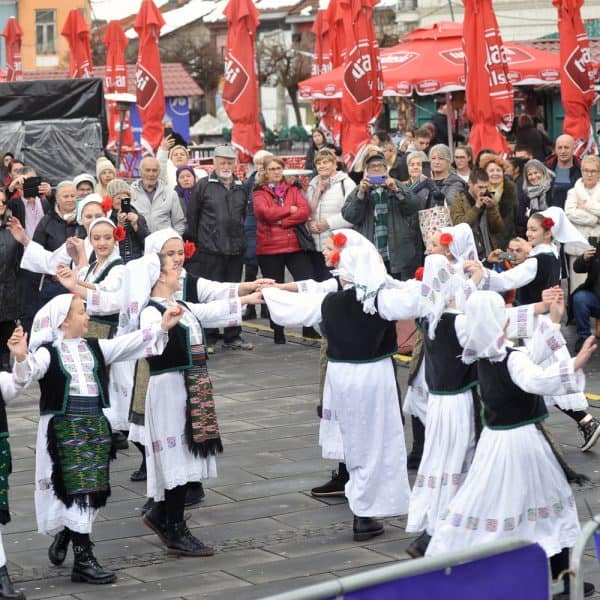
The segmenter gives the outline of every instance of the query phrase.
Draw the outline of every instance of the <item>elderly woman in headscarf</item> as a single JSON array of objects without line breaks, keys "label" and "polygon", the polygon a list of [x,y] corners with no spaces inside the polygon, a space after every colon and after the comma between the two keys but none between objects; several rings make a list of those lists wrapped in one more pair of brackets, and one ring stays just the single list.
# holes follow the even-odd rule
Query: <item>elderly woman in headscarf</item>
[{"label": "elderly woman in headscarf", "polygon": [[12,342],[16,360],[13,370],[16,384],[25,387],[38,380],[41,392],[40,411],[36,448],[35,501],[38,532],[56,536],[47,554],[53,564],[60,565],[65,560],[68,545],[71,540],[75,557],[71,577],[72,581],[100,584],[112,583],[117,576],[99,564],[93,553],[90,538],[93,521],[110,496],[109,461],[113,454],[110,425],[101,410],[109,406],[108,366],[118,361],[128,360],[161,353],[167,340],[166,331],[175,325],[181,316],[179,307],[170,308],[159,321],[137,331],[109,340],[85,337],[88,331],[88,318],[82,299],[71,294],[60,294],[50,301],[35,315],[28,352],[26,335],[17,329],[13,335],[19,337]]},{"label": "elderly woman in headscarf", "polygon": [[[551,340],[538,346],[540,354],[533,359],[521,348],[511,348],[507,335],[508,312],[501,297],[493,292],[477,291],[467,299],[464,314],[456,317],[456,331],[463,350],[461,357],[464,364],[477,366],[483,409],[484,427],[470,468],[464,483],[443,514],[427,550],[427,555],[432,556],[506,538],[524,539],[541,546],[550,560],[553,579],[569,567],[568,548],[575,546],[580,532],[576,503],[568,481],[581,481],[581,477],[568,468],[555,449],[542,425],[548,414],[542,395],[547,393],[562,394],[575,390],[583,391],[585,380],[582,370],[596,348],[593,337],[587,340],[576,358],[544,368],[537,365],[542,354],[564,343],[558,327],[551,331]],[[552,330],[547,321],[541,319],[537,330]],[[550,308],[554,322],[560,322],[561,312]],[[593,586],[586,584],[586,597]]]},{"label": "elderly woman in headscarf", "polygon": [[177,182],[174,188],[179,197],[182,209],[187,219],[188,208],[194,187],[197,181],[196,173],[193,167],[188,165],[184,165],[177,168],[176,173],[176,180]]},{"label": "elderly woman in headscarf", "polygon": [[147,450],[147,495],[156,502],[143,518],[145,524],[155,532],[166,546],[169,554],[180,556],[210,556],[215,551],[194,537],[188,529],[184,516],[186,484],[216,476],[216,454],[223,451],[210,381],[206,365],[207,354],[203,326],[220,326],[231,323],[241,324],[241,306],[248,303],[261,303],[260,292],[202,303],[178,299],[185,248],[182,238],[172,230],[155,232],[156,239],[146,238],[161,247],[161,254],[150,254],[129,264],[129,303],[121,321],[134,328],[138,322],[142,328],[155,325],[171,307],[178,306],[182,311],[181,324],[170,331],[163,355],[147,358],[149,379],[145,402],[144,445]]},{"label": "elderly woman in headscarf", "polygon": [[[302,293],[296,294],[283,289],[265,288],[263,294],[273,320],[283,325],[320,325],[328,338],[327,365],[319,440],[324,458],[345,459],[349,476],[345,489],[351,511],[354,515],[353,532],[355,541],[363,541],[383,533],[383,524],[375,518],[405,514],[408,507],[409,490],[406,466],[406,452],[392,357],[396,349],[395,324],[384,320],[377,314],[376,305],[377,292],[386,285],[394,285],[408,289],[411,284],[394,281],[388,275],[375,246],[357,232],[342,228],[327,240],[323,254],[339,284],[333,279],[320,283],[300,282],[285,285]],[[407,294],[408,301],[417,294]]]},{"label": "elderly woman in headscarf", "polygon": [[525,235],[528,218],[533,214],[544,210],[551,206],[557,205],[553,199],[553,185],[555,177],[554,172],[549,169],[541,162],[535,159],[527,161],[523,168],[523,184],[522,189],[519,194],[516,220],[517,234],[521,236]]}]

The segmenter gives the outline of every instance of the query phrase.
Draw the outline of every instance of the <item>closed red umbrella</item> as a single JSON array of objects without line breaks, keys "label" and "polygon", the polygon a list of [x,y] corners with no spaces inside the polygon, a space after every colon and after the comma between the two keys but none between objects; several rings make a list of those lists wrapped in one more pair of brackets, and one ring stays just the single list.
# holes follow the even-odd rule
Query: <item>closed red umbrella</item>
[{"label": "closed red umbrella", "polygon": [[71,9],[69,12],[61,33],[61,35],[67,38],[70,51],[70,63],[69,74],[70,78],[89,78],[93,76],[93,68],[91,56],[90,39],[90,34],[89,29],[83,18],[81,11],[78,9]]},{"label": "closed red umbrella", "polygon": [[[113,20],[108,23],[103,40],[107,50],[104,88],[106,93],[126,93],[128,89],[126,60],[125,55],[127,40],[119,21]],[[114,147],[118,143],[120,124],[120,114],[116,107],[116,102],[112,101],[107,104],[108,109],[109,137],[108,147]],[[128,113],[123,123],[122,146],[133,146],[134,141]]]},{"label": "closed red umbrella", "polygon": [[343,118],[342,127],[342,147],[344,160],[349,168],[353,165],[362,148],[369,142],[370,134],[369,126],[381,112],[383,84],[379,59],[379,51],[373,23],[373,8],[380,0],[339,0],[343,13],[345,44],[341,109]]},{"label": "closed red umbrella", "polygon": [[139,38],[139,46],[136,67],[136,93],[138,110],[142,123],[142,130],[141,143],[145,150],[153,154],[160,144],[163,137],[163,126],[162,121],[165,114],[165,101],[158,41],[161,27],[166,23],[152,0],[143,0],[134,24],[134,28]]},{"label": "closed red umbrella", "polygon": [[472,124],[468,142],[476,155],[481,148],[490,148],[500,152],[508,152],[508,145],[498,129],[498,125],[510,130],[513,121],[514,107],[513,89],[510,80],[505,50],[500,34],[495,14],[490,0],[463,0],[465,8],[463,30],[463,39],[465,54],[466,80],[466,99],[467,115]]},{"label": "closed red umbrella", "polygon": [[594,88],[595,72],[590,58],[589,41],[581,18],[580,9],[583,4],[583,0],[553,0],[553,4],[558,10],[558,28],[560,40],[560,59],[561,99],[565,114],[563,125],[563,133],[571,135],[576,140],[576,154],[580,157],[587,152],[597,153],[597,149],[593,135],[590,114],[590,110],[596,97]]},{"label": "closed red umbrella", "polygon": [[[315,36],[315,43],[313,60],[312,65],[312,75],[318,75],[330,72],[333,68],[330,32],[330,25],[327,11],[321,8],[317,13],[312,29]],[[333,131],[335,120],[333,101],[327,100],[317,100],[312,103],[313,111],[320,121],[320,127],[332,133]]]},{"label": "closed red umbrella", "polygon": [[233,124],[232,133],[232,143],[237,150],[240,162],[251,162],[254,153],[263,147],[262,132],[259,123],[259,91],[255,60],[255,43],[256,33],[259,23],[259,13],[252,0],[229,0],[224,12],[228,22],[227,45],[225,61],[225,71],[222,98],[225,109]]},{"label": "closed red umbrella", "polygon": [[5,38],[6,60],[7,72],[6,81],[16,81],[22,79],[21,46],[21,41],[23,33],[15,17],[10,17],[7,21],[4,29],[1,35]]}]

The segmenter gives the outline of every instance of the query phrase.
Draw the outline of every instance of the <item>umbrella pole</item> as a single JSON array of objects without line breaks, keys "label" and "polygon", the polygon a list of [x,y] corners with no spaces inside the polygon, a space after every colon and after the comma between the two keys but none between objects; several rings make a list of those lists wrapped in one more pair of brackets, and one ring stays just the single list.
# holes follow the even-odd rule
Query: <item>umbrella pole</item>
[{"label": "umbrella pole", "polygon": [[451,156],[452,162],[454,159],[454,154],[453,131],[453,122],[451,109],[452,105],[452,95],[448,92],[445,97],[446,103],[446,116],[447,120],[448,140],[448,145],[450,149]]}]

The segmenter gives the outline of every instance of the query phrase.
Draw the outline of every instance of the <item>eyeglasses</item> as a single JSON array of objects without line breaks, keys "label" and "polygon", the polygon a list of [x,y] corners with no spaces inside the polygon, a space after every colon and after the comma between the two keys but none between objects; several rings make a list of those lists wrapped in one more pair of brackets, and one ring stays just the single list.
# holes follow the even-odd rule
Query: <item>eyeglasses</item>
[{"label": "eyeglasses", "polygon": [[586,174],[591,175],[598,174],[600,171],[595,169],[582,169],[582,174]]},{"label": "eyeglasses", "polygon": [[459,160],[467,159],[467,156],[465,155],[456,155],[455,153],[455,160]]}]

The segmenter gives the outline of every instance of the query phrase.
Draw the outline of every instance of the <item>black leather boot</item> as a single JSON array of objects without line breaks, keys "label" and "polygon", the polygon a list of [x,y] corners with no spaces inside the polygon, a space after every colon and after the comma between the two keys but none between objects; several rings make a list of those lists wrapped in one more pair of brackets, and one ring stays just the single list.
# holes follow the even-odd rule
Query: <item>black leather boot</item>
[{"label": "black leather boot", "polygon": [[419,417],[411,416],[412,429],[413,435],[413,442],[412,449],[407,458],[407,468],[410,470],[417,470],[420,464],[423,452],[425,435],[425,428]]},{"label": "black leather boot", "polygon": [[185,501],[184,505],[187,509],[198,505],[203,501],[205,497],[205,493],[201,482],[189,482],[186,484]]},{"label": "black leather boot", "polygon": [[255,320],[257,317],[256,306],[254,305],[247,305],[247,307],[244,316],[244,320]]},{"label": "black leather boot", "polygon": [[353,531],[354,537],[354,541],[364,541],[376,536],[383,534],[384,530],[383,522],[370,517],[362,517],[354,516]]},{"label": "black leather boot", "polygon": [[25,596],[23,592],[19,591],[16,591],[12,583],[8,574],[6,565],[0,567],[0,598],[15,600],[25,600]]},{"label": "black leather boot", "polygon": [[83,582],[95,584],[106,584],[113,583],[116,579],[116,573],[103,568],[96,559],[92,551],[93,544],[89,540],[81,545],[74,544],[73,549],[75,557],[71,577],[71,582]]},{"label": "black leather boot", "polygon": [[414,540],[406,549],[407,554],[413,558],[419,558],[424,557],[428,546],[431,539],[431,537],[425,530],[421,535]]},{"label": "black leather boot", "polygon": [[213,548],[205,545],[192,535],[185,521],[169,524],[167,529],[168,535],[167,544],[168,554],[179,556],[198,556],[200,557],[211,556],[215,553]]},{"label": "black leather boot", "polygon": [[154,531],[158,536],[162,542],[166,544],[168,535],[166,518],[165,505],[164,501],[162,502],[155,502],[149,510],[145,512],[142,519],[145,525]]},{"label": "black leather boot", "polygon": [[56,566],[62,565],[65,560],[71,538],[70,531],[66,528],[65,528],[56,534],[53,541],[48,549],[48,556],[51,563]]}]

